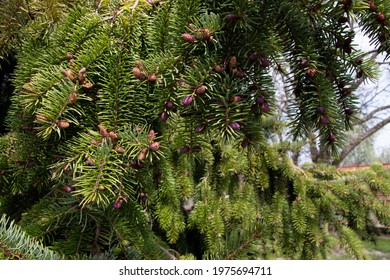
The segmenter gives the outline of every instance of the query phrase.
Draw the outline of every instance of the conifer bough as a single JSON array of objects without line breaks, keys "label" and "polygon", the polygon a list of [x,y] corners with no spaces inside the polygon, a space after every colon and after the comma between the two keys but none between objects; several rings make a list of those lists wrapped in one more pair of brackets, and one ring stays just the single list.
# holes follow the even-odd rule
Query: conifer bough
[{"label": "conifer bough", "polygon": [[[373,229],[373,220],[389,225],[389,210],[376,199],[376,194],[389,195],[389,174],[375,165],[369,172],[346,176],[328,165],[296,167],[288,156],[300,149],[300,142],[291,141],[274,144],[274,139],[286,135],[281,130],[286,122],[292,140],[316,139],[316,144],[329,156],[337,156],[338,148],[345,144],[344,130],[351,129],[358,107],[354,84],[358,80],[373,79],[377,70],[373,61],[353,44],[354,32],[349,23],[360,25],[377,50],[389,56],[389,12],[390,0],[350,1],[315,1],[309,5],[290,0],[262,1],[237,0],[215,1],[188,0],[146,1],[59,1],[56,18],[50,10],[36,9],[36,1],[19,1],[23,7],[16,6],[22,22],[0,9],[0,21],[10,23],[22,41],[15,50],[18,63],[13,78],[15,89],[7,121],[10,132],[0,138],[0,211],[13,214],[26,234],[37,237],[54,251],[72,258],[81,257],[120,259],[219,259],[278,258],[313,259],[326,258],[333,244],[341,246],[355,258],[366,259],[360,240],[366,229]],[[286,81],[288,116],[281,121],[276,114],[277,104],[274,77],[281,77]],[[20,236],[5,233],[17,241]]]}]

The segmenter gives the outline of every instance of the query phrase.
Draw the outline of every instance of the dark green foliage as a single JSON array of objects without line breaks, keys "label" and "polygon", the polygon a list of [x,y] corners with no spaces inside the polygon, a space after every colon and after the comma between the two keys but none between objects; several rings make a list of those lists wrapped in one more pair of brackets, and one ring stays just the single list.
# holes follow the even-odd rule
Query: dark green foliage
[{"label": "dark green foliage", "polygon": [[[103,1],[98,8],[94,3],[63,10],[53,23],[41,28],[45,34],[25,36],[16,50],[17,65],[13,78],[15,88],[7,121],[10,132],[0,138],[0,211],[12,216],[26,233],[65,258],[130,259],[246,259],[265,258],[322,259],[336,245],[342,246],[355,258],[366,258],[360,241],[377,221],[388,226],[390,213],[376,198],[378,192],[389,195],[389,173],[376,166],[362,174],[345,176],[328,166],[297,167],[289,160],[288,153],[300,144],[272,144],[268,141],[281,126],[273,114],[275,103],[274,73],[287,76],[290,95],[291,132],[297,138],[304,138],[315,133],[323,147],[335,151],[343,144],[343,130],[351,128],[351,115],[344,112],[346,108],[356,109],[356,100],[351,87],[357,71],[363,71],[363,78],[374,78],[374,65],[349,43],[354,33],[339,17],[356,13],[372,39],[379,35],[367,21],[369,6],[361,0],[352,7],[344,7],[342,3],[308,1],[197,1],[162,1],[154,5],[141,1]],[[37,22],[33,20],[21,30],[27,30]],[[364,57],[364,63],[354,63]],[[381,50],[388,51],[384,42]]]}]

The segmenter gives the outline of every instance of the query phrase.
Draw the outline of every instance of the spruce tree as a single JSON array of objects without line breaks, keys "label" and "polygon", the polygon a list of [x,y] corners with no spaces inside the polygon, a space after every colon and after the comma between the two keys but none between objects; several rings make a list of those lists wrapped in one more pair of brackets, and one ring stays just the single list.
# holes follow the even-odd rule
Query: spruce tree
[{"label": "spruce tree", "polygon": [[[352,22],[360,24],[378,50],[388,55],[390,50],[389,30],[390,2],[386,0],[364,1],[257,1],[253,0],[113,1],[58,1],[57,9],[46,10],[34,1],[31,5],[10,0],[24,22],[8,33],[17,64],[12,80],[15,87],[7,119],[8,132],[0,138],[0,212],[6,214],[0,221],[0,248],[17,255],[15,240],[23,240],[20,231],[30,236],[25,246],[37,247],[36,258],[183,259],[246,259],[267,258],[310,259],[326,258],[334,246],[342,246],[355,258],[366,258],[361,242],[378,222],[388,226],[390,217],[389,207],[376,198],[378,194],[389,195],[390,174],[377,165],[365,173],[346,175],[327,165],[295,166],[289,157],[289,151],[299,148],[299,140],[316,135],[322,148],[335,156],[338,148],[345,143],[344,131],[350,129],[357,103],[352,84],[357,79],[375,78],[375,63],[354,45]],[[283,75],[288,82],[290,131],[295,141],[271,145],[269,138],[281,125],[274,119],[275,89],[274,80],[276,75]]]}]

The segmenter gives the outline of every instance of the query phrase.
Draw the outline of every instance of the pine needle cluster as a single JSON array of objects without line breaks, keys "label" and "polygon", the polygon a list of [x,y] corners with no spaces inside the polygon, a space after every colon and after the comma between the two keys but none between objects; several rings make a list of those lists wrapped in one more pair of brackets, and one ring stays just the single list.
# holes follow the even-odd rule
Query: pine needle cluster
[{"label": "pine needle cluster", "polygon": [[[0,245],[13,254],[24,254],[26,246],[36,246],[35,258],[184,259],[245,259],[268,258],[309,259],[326,258],[333,247],[342,246],[355,258],[366,259],[360,239],[378,224],[389,225],[389,207],[376,198],[378,193],[389,196],[389,173],[377,166],[364,173],[345,175],[328,166],[296,167],[289,158],[290,143],[270,144],[268,138],[279,124],[272,123],[275,104],[274,75],[284,75],[288,81],[291,134],[297,139],[317,135],[322,146],[335,153],[344,142],[343,131],[350,129],[357,103],[352,86],[355,79],[375,79],[375,64],[353,45],[354,32],[349,23],[358,22],[381,52],[389,53],[389,1],[260,1],[246,0],[214,1],[187,0],[183,1],[116,1],[96,1],[80,6],[75,1],[67,6],[58,0],[58,15],[44,11],[46,25],[30,36],[22,36],[16,52],[17,66],[13,78],[15,88],[7,121],[9,132],[0,138],[0,210],[17,222],[17,226],[4,216],[0,222]],[[43,19],[38,17],[18,31],[26,31]],[[24,246],[15,246],[20,239]]]}]

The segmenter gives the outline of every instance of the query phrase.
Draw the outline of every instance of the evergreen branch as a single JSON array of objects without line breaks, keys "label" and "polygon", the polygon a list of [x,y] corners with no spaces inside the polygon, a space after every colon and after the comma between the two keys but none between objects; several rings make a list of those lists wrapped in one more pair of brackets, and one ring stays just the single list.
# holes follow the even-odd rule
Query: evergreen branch
[{"label": "evergreen branch", "polygon": [[39,242],[29,236],[17,225],[12,220],[11,223],[9,219],[4,214],[0,220],[0,238],[3,248],[4,246],[7,250],[20,253],[22,258],[31,259],[47,260],[51,260],[62,259],[63,257],[45,247]]},{"label": "evergreen branch", "polygon": [[242,243],[233,251],[228,255],[226,257],[227,260],[232,260],[245,248],[249,246],[253,243],[253,241],[259,238],[261,238],[262,235],[260,231],[256,231],[252,233],[252,234],[246,241]]}]

